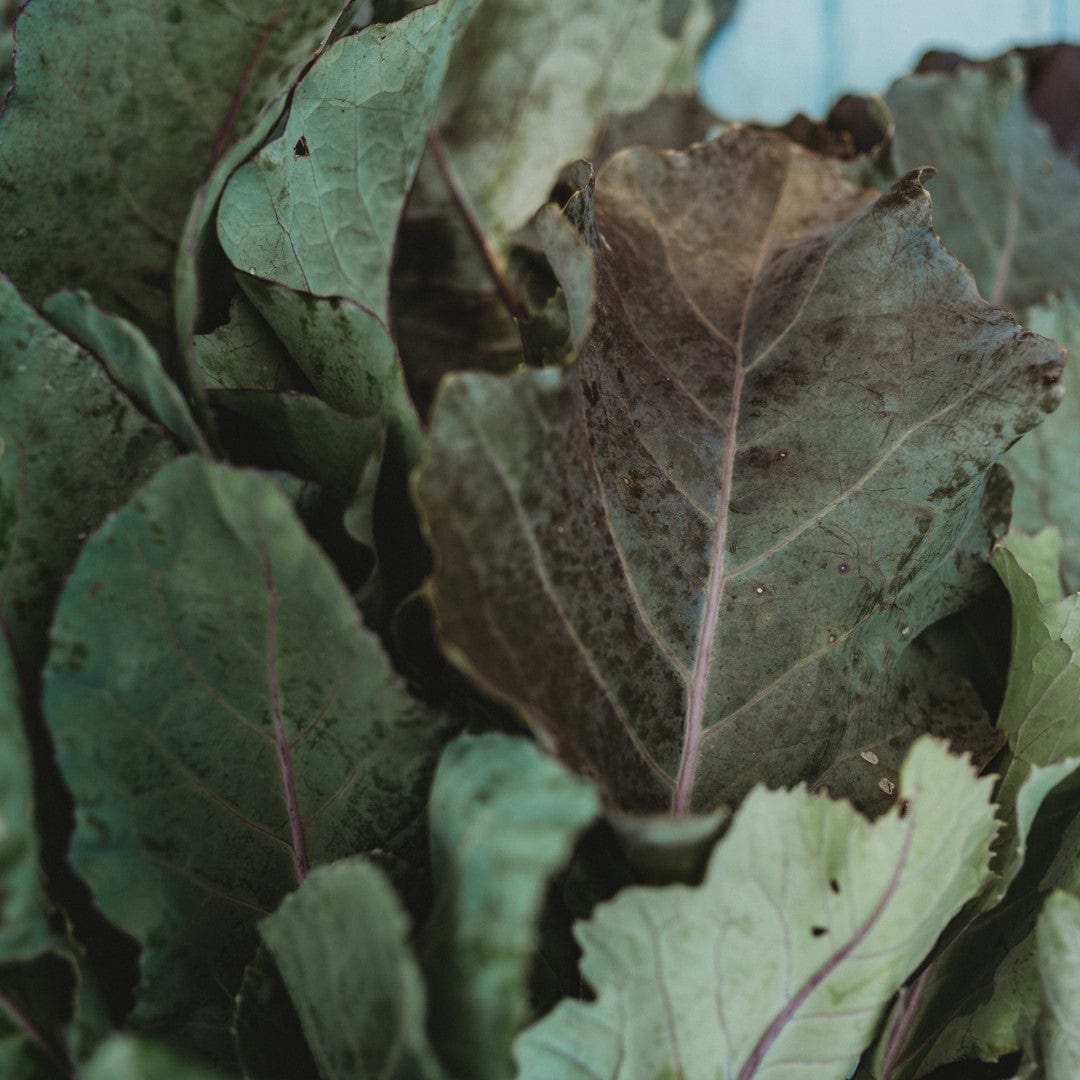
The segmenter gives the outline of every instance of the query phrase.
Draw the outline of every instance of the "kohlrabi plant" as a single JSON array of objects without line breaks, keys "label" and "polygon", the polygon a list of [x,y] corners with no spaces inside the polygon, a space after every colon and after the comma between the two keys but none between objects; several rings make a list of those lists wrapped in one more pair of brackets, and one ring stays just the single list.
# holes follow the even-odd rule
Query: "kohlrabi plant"
[{"label": "kohlrabi plant", "polygon": [[1063,348],[1080,339],[1080,193],[1074,99],[1080,49],[1048,46],[977,63],[935,53],[880,97],[842,99],[823,122],[800,116],[780,130],[711,115],[692,92],[701,50],[731,5],[710,0],[352,0],[30,0],[0,11],[0,703],[0,1077],[16,1080],[665,1080],[1080,1076],[1080,387]]}]

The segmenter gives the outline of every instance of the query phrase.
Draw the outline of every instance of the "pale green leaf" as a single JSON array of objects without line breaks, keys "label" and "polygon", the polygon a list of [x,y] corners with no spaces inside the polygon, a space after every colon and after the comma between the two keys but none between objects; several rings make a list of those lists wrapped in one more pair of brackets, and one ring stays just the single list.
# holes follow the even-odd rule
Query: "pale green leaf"
[{"label": "pale green leaf", "polygon": [[388,310],[389,275],[398,221],[433,119],[453,41],[471,18],[478,0],[441,0],[388,25],[376,24],[331,45],[309,69],[294,90],[284,131],[230,178],[219,207],[218,234],[224,250],[237,269],[313,295],[349,297],[385,320]]},{"label": "pale green leaf", "polygon": [[1075,859],[1080,850],[1080,805],[1076,798],[1080,742],[1080,595],[1043,604],[1034,578],[1016,558],[1022,552],[1035,560],[1034,569],[1043,576],[1053,569],[1054,535],[1046,532],[1039,542],[1006,540],[991,559],[1009,592],[1013,611],[1013,646],[1007,689],[998,724],[1009,738],[1008,765],[997,795],[1004,827],[995,844],[994,878],[965,915],[964,925],[929,970],[902,1037],[895,1035],[880,1076],[914,1077],[935,1066],[971,1057],[992,1061],[1019,1048],[1033,1024],[1038,1005],[1034,928],[1043,897],[1057,885],[1076,891]]},{"label": "pale green leaf", "polygon": [[538,941],[537,919],[552,876],[567,863],[577,836],[599,814],[599,801],[593,788],[522,739],[493,734],[477,737],[463,736],[444,751],[433,786],[429,811],[436,893],[435,907],[423,938],[423,959],[430,989],[432,1038],[453,1075],[485,1080],[508,1080],[512,1075],[510,1049],[513,1038],[529,1017],[526,981]]},{"label": "pale green leaf", "polygon": [[456,49],[440,104],[439,129],[455,169],[484,226],[500,238],[524,224],[544,202],[563,165],[590,153],[608,115],[642,107],[663,90],[692,86],[698,54],[716,18],[710,0],[692,0],[682,5],[682,18],[664,19],[669,0],[555,0],[539,5],[526,0],[486,0]]},{"label": "pale green leaf", "polygon": [[1039,1056],[1046,1080],[1073,1080],[1080,1075],[1080,898],[1063,891],[1056,891],[1049,896],[1040,915],[1036,931],[1037,960],[1043,999],[1043,1006],[1036,1033]]},{"label": "pale green leaf", "polygon": [[389,884],[377,868],[362,858],[353,858],[313,871],[297,892],[286,898],[279,909],[260,923],[259,932],[274,957],[298,1014],[322,1080],[442,1080],[444,1074],[427,1040],[424,982],[410,947],[408,918]]},{"label": "pale green leaf", "polygon": [[988,779],[977,779],[966,761],[949,755],[941,744],[925,738],[914,745],[900,776],[900,805],[871,825],[847,804],[808,794],[802,787],[789,792],[752,791],[717,847],[701,887],[631,888],[600,908],[576,932],[584,950],[582,973],[597,994],[595,1003],[566,1002],[520,1037],[515,1048],[523,1080],[681,1077],[687,1080],[746,1079],[760,1074],[783,1078],[845,1075],[871,1037],[888,1000],[927,953],[946,923],[987,880],[990,844],[995,830]]},{"label": "pale green leaf", "polygon": [[90,540],[66,587],[55,622],[43,704],[60,766],[77,804],[72,863],[91,886],[101,911],[142,945],[142,982],[131,1022],[143,1030],[159,1030],[212,1056],[227,1058],[232,997],[256,945],[255,922],[304,876],[308,866],[377,847],[391,851],[422,814],[427,779],[450,728],[449,719],[411,699],[326,558],[304,532],[276,484],[257,474],[186,458],[164,469]]}]

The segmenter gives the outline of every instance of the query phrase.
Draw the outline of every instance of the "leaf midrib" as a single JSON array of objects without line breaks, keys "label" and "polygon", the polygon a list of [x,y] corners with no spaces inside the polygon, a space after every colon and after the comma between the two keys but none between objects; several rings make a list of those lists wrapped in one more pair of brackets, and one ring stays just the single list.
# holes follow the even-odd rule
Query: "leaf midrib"
[{"label": "leaf midrib", "polygon": [[698,763],[704,739],[704,713],[717,626],[727,577],[726,568],[727,541],[737,442],[738,424],[746,369],[744,362],[746,324],[761,274],[772,251],[773,237],[792,172],[792,155],[786,157],[784,175],[778,189],[773,210],[762,234],[760,249],[752,271],[739,318],[738,334],[734,350],[734,372],[729,409],[724,431],[724,455],[722,461],[706,599],[697,642],[685,716],[683,748],[672,800],[672,815],[681,816],[690,811]]}]

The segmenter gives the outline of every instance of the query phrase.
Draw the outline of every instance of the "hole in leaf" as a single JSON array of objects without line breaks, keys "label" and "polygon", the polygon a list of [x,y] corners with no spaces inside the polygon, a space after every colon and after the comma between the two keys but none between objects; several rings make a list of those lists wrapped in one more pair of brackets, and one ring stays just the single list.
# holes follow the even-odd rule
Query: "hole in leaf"
[{"label": "hole in leaf", "polygon": [[301,136],[294,148],[294,159],[303,158],[309,156],[309,150],[306,138],[307,137]]},{"label": "hole in leaf", "polygon": [[911,807],[911,800],[905,799],[901,801],[899,808],[898,817],[901,819],[905,818]]}]

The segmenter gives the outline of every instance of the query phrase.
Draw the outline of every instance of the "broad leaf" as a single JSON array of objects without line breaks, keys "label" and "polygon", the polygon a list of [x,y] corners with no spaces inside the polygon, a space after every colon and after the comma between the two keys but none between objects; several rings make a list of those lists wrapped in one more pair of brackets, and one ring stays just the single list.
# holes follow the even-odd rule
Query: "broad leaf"
[{"label": "broad leaf", "polygon": [[[1058,401],[1061,351],[980,299],[966,270],[940,246],[931,226],[928,197],[914,173],[876,203],[838,177],[837,167],[776,136],[737,129],[684,153],[632,150],[614,157],[596,179],[597,323],[573,371],[532,372],[505,379],[469,374],[446,381],[433,421],[431,459],[419,476],[417,494],[437,556],[432,592],[447,651],[483,686],[509,703],[571,763],[600,779],[625,809],[705,809],[740,798],[755,783],[821,782],[838,762],[871,762],[898,731],[909,744],[925,713],[905,713],[898,656],[959,594],[950,555],[973,524],[991,461]],[[864,802],[895,794],[896,775],[863,772],[854,793]]]},{"label": "broad leaf", "polygon": [[334,0],[307,0],[269,6],[262,0],[198,0],[149,6],[139,0],[110,0],[88,4],[78,0],[35,0],[21,8],[17,22],[16,86],[0,119],[0,220],[19,223],[0,239],[0,264],[33,303],[59,287],[86,287],[103,306],[136,321],[160,348],[174,341],[169,288],[176,247],[192,194],[237,135],[245,132],[265,100],[310,53],[340,5]]},{"label": "broad leaf", "polygon": [[1046,128],[1031,115],[1025,102],[1023,65],[1011,54],[981,68],[961,67],[949,74],[912,75],[896,82],[885,97],[895,122],[891,156],[898,173],[930,163],[939,169],[939,178],[934,189],[935,223],[947,247],[972,270],[981,291],[995,304],[1005,304],[1015,310],[1043,300],[1051,291],[1065,289],[1080,293],[1080,222],[1075,211],[1080,202],[1080,172],[1055,146]]},{"label": "broad leaf", "polygon": [[218,233],[225,252],[237,269],[309,294],[348,297],[385,319],[388,311],[389,273],[398,221],[434,116],[452,44],[472,16],[478,0],[441,0],[389,25],[374,25],[335,43],[318,58],[294,89],[284,131],[230,178],[219,207]]},{"label": "broad leaf", "polygon": [[95,306],[86,292],[62,292],[49,297],[42,306],[43,313],[55,326],[73,340],[98,357],[113,380],[144,413],[167,429],[187,449],[208,452],[206,442],[179,390],[164,370],[157,352],[139,329],[125,320],[110,315]]},{"label": "broad leaf", "polygon": [[374,865],[356,857],[314,871],[297,892],[285,899],[279,910],[260,923],[259,932],[274,957],[295,1006],[323,1080],[439,1080],[445,1076],[429,1044],[425,1030],[426,1015],[424,982],[409,943],[408,919],[390,885]]},{"label": "broad leaf", "polygon": [[1017,527],[1035,533],[1048,524],[1061,529],[1062,549],[1059,573],[1069,592],[1080,591],[1080,480],[1077,476],[1076,464],[1080,450],[1080,303],[1070,294],[1029,310],[1024,319],[1032,328],[1066,345],[1071,356],[1064,375],[1065,396],[1062,406],[1053,417],[1023,438],[1002,460],[1015,475],[1016,491],[1014,513]]},{"label": "broad leaf", "polygon": [[599,814],[598,798],[592,788],[524,740],[495,734],[478,737],[465,736],[450,745],[442,756],[433,787],[429,812],[436,891],[435,907],[423,939],[423,958],[431,995],[431,1028],[434,1041],[453,1075],[483,1080],[508,1080],[512,1075],[510,1044],[529,1016],[526,982],[538,941],[538,918],[551,877],[568,861],[577,835]]},{"label": "broad leaf", "polygon": [[692,86],[697,55],[716,19],[710,0],[691,0],[674,6],[667,0],[556,0],[540,6],[525,0],[486,0],[455,52],[441,102],[438,126],[454,169],[484,226],[500,238],[524,224],[544,201],[562,166],[590,152],[609,114],[641,108],[662,90]]},{"label": "broad leaf", "polygon": [[450,726],[447,718],[411,700],[323,554],[302,530],[284,496],[272,482],[256,474],[186,458],[166,468],[89,541],[63,595],[53,630],[54,643],[45,677],[45,715],[78,810],[71,860],[94,891],[100,910],[143,945],[142,974],[133,1021],[143,1030],[164,1029],[205,1053],[226,1057],[232,997],[256,945],[254,925],[314,864],[377,847],[392,851],[422,812],[425,784]]},{"label": "broad leaf", "polygon": [[949,755],[941,744],[928,739],[915,744],[900,777],[901,804],[872,825],[845,804],[798,789],[788,792],[752,791],[713,855],[704,883],[699,888],[627,889],[576,930],[584,950],[582,973],[597,993],[595,1003],[565,1002],[517,1040],[516,1052],[522,1079],[679,1076],[688,1079],[844,1076],[872,1035],[880,1013],[908,973],[920,963],[947,922],[985,880],[994,828],[989,779],[975,779],[967,762]]},{"label": "broad leaf", "polygon": [[46,652],[46,632],[60,585],[86,536],[142,482],[175,453],[171,440],[136,411],[94,358],[43,320],[6,279],[0,276],[0,462],[0,617],[10,636],[16,663],[26,675],[35,677]]}]

